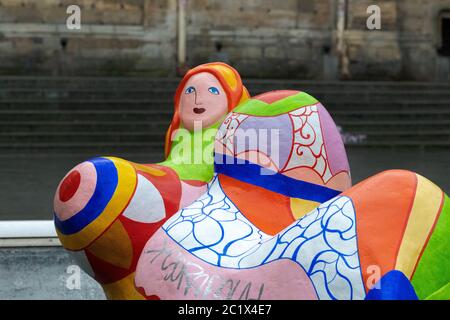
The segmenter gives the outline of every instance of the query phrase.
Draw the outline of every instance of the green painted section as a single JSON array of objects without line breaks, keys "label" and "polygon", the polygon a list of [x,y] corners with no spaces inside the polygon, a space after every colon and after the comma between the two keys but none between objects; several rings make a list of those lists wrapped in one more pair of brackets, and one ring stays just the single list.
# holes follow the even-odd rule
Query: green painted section
[{"label": "green painted section", "polygon": [[254,115],[261,115],[262,113],[261,109],[262,110],[264,110],[264,107],[268,105],[268,104],[262,101],[255,99],[249,99],[234,109],[234,112],[245,114]]},{"label": "green painted section", "polygon": [[[237,107],[234,111],[238,113],[257,116],[275,116],[289,112],[302,107],[318,103],[318,100],[306,93],[300,91],[300,93],[293,95],[277,101],[271,104],[270,105],[266,103],[256,99],[251,99]],[[263,107],[268,105],[271,107]]]},{"label": "green painted section", "polygon": [[448,300],[450,296],[450,281],[448,284],[443,287],[426,298],[426,300]]},{"label": "green painted section", "polygon": [[450,251],[448,248],[448,243],[450,227],[450,199],[445,195],[444,205],[438,221],[436,225],[433,233],[420,260],[412,279],[412,283],[419,298],[422,299],[429,298],[434,296],[440,299],[450,299],[449,285],[450,279]]},{"label": "green painted section", "polygon": [[213,150],[214,152],[214,141],[217,130],[222,121],[221,119],[220,121],[208,128],[200,131],[191,132],[183,128],[177,133],[173,142],[169,156],[164,162],[158,164],[169,167],[176,171],[180,179],[185,180],[196,180],[208,182],[212,179],[214,171]]}]

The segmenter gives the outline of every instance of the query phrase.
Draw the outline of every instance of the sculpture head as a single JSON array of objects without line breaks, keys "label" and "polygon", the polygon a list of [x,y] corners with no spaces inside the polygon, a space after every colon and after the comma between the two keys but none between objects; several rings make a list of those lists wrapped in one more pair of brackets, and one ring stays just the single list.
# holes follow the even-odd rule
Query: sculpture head
[{"label": "sculpture head", "polygon": [[226,64],[217,62],[200,65],[188,71],[180,83],[176,91],[174,105],[174,116],[170,126],[166,134],[165,152],[167,156],[171,148],[174,133],[177,129],[182,128],[192,131],[196,129],[195,124],[199,124],[201,128],[205,129],[222,120],[228,112],[232,110],[241,102],[246,100],[249,96],[248,92],[242,83],[240,76],[235,69]]},{"label": "sculpture head", "polygon": [[221,119],[228,111],[228,100],[225,92],[219,81],[211,74],[206,72],[202,72],[192,76],[186,83],[180,98],[180,116],[182,126],[190,131],[193,131],[195,122],[200,123],[202,127],[208,127]]}]

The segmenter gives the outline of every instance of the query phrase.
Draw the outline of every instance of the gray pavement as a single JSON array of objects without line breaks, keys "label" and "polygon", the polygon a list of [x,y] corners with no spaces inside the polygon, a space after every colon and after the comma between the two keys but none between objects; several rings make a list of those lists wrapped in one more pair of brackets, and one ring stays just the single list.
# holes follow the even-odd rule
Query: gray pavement
[{"label": "gray pavement", "polygon": [[[61,178],[75,165],[96,155],[35,155],[0,155],[0,220],[48,219],[52,219],[52,205],[54,192]],[[405,149],[347,147],[352,174],[354,184],[380,171],[390,169],[406,169],[414,171],[430,179],[450,194],[450,150],[444,149],[421,151],[417,148]],[[151,163],[162,159],[157,155],[147,157],[145,154],[125,155],[115,155],[137,162]]]},{"label": "gray pavement", "polygon": [[105,296],[99,284],[94,280],[78,268],[73,258],[61,247],[44,247],[42,248],[0,248],[0,299],[52,299],[64,300],[95,299],[105,299]]}]

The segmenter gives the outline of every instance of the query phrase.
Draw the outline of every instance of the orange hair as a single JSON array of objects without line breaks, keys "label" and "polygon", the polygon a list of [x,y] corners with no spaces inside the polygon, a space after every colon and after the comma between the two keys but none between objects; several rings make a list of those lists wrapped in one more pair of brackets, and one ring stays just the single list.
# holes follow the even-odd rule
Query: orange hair
[{"label": "orange hair", "polygon": [[196,74],[203,72],[208,72],[217,78],[226,93],[228,102],[228,113],[232,110],[241,102],[247,100],[250,96],[246,88],[243,86],[241,78],[237,71],[227,64],[219,62],[209,63],[203,64],[189,70],[182,79],[176,91],[174,99],[174,115],[171,123],[167,131],[165,139],[165,156],[168,157],[172,143],[172,136],[175,130],[179,129],[181,125],[180,110],[179,104],[181,95],[183,92],[184,87],[189,78]]}]

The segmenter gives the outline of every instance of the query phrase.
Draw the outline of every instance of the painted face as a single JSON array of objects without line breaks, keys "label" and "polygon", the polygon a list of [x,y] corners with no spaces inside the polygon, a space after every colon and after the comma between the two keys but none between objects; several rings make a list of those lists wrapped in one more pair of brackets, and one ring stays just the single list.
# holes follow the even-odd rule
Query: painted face
[{"label": "painted face", "polygon": [[227,112],[228,108],[228,102],[226,94],[218,79],[211,74],[206,72],[202,72],[192,76],[186,83],[180,98],[180,115],[183,127],[190,131],[194,131],[194,122],[201,122],[202,128],[206,128],[220,120]]}]

